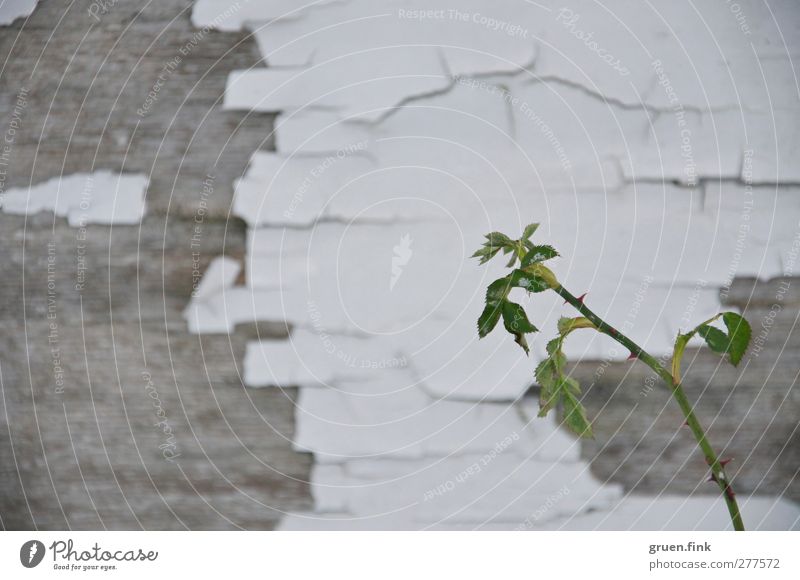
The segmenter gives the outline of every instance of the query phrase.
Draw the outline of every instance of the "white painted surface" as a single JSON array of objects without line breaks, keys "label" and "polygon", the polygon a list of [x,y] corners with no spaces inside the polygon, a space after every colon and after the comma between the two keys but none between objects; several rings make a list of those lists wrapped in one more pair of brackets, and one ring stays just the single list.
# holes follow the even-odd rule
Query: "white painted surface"
[{"label": "white painted surface", "polygon": [[35,8],[38,0],[0,0],[0,25],[8,25],[18,18],[23,18],[29,16]]},{"label": "white painted surface", "polygon": [[[697,530],[702,531],[731,530],[724,501],[720,498],[662,496],[656,500],[648,497],[628,496],[612,508],[583,513],[572,505],[570,514],[563,512],[554,518],[549,517],[549,511],[538,510],[529,516],[510,522],[487,519],[462,523],[450,519],[413,521],[400,513],[379,514],[368,517],[355,517],[346,513],[296,514],[284,519],[281,529],[291,531],[314,530],[455,530],[567,530],[590,531],[594,530],[673,531]],[[763,497],[739,498],[743,518],[752,524],[752,530],[779,530],[796,529],[800,509],[789,501]],[[550,504],[554,503],[555,494],[550,496]],[[568,504],[565,500],[559,500],[558,505]]]},{"label": "white painted surface", "polygon": [[[790,2],[740,1],[741,20],[726,3],[674,2],[664,6],[583,0],[570,4],[468,0],[432,7],[420,0],[248,3],[224,19],[217,18],[232,2],[202,0],[193,11],[194,24],[253,31],[268,67],[237,71],[227,79],[226,108],[276,112],[276,153],[256,152],[246,174],[237,182],[234,211],[250,225],[245,285],[219,287],[186,310],[191,331],[230,332],[236,324],[258,319],[287,321],[295,327],[288,341],[251,342],[245,358],[245,383],[255,387],[300,385],[295,446],[316,456],[312,487],[318,513],[287,518],[285,528],[513,528],[549,502],[554,488],[570,490],[535,528],[724,528],[724,509],[707,499],[623,499],[618,487],[592,480],[575,441],[550,420],[540,420],[522,397],[545,341],[534,340],[532,361],[499,333],[478,342],[475,327],[486,285],[503,271],[501,263],[483,267],[468,259],[487,231],[519,232],[529,221],[543,222],[535,239],[554,244],[565,256],[553,264],[559,279],[578,294],[588,290],[587,303],[656,354],[668,352],[676,333],[719,311],[718,291],[735,275],[768,278],[792,271],[800,218],[797,159],[800,89],[789,57],[800,49],[796,10]],[[552,295],[519,296],[546,341],[560,315],[571,311]],[[796,507],[753,498],[744,511],[766,528],[792,526]],[[568,356],[623,359],[628,355],[606,338],[578,334],[567,343]],[[425,492],[461,478],[463,471],[513,433],[519,439],[455,488],[425,501]]]},{"label": "white painted surface", "polygon": [[28,188],[17,188],[9,189],[2,199],[1,210],[8,214],[21,215],[29,215],[44,211],[53,211],[57,217],[66,217],[71,226],[77,227],[92,223],[129,225],[138,224],[145,213],[145,194],[149,180],[146,176],[138,174],[117,174],[107,171],[98,171],[91,174],[82,173],[53,178]]}]

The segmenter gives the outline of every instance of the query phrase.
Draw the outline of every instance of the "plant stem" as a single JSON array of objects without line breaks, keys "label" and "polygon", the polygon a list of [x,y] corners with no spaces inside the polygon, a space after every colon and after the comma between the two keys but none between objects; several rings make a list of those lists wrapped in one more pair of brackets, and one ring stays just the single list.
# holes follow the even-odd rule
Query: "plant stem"
[{"label": "plant stem", "polygon": [[575,308],[586,318],[594,324],[598,331],[609,336],[630,351],[633,356],[646,364],[666,383],[685,416],[686,421],[703,453],[712,473],[711,477],[718,485],[725,501],[735,530],[744,532],[744,525],[736,498],[724,468],[708,439],[679,381],[654,357],[645,351],[634,342],[603,320],[587,307],[581,299],[577,298],[560,285],[552,289],[567,302]]}]

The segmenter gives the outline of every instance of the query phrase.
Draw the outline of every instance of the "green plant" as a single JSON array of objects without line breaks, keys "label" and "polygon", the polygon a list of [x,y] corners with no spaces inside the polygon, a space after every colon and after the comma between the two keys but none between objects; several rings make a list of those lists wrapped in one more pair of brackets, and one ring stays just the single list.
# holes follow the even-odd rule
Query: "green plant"
[{"label": "green plant", "polygon": [[[511,273],[491,283],[487,290],[485,307],[478,320],[478,332],[481,339],[494,329],[502,317],[504,327],[527,354],[529,350],[526,335],[537,332],[522,306],[508,299],[512,288],[521,288],[532,294],[551,290],[559,295],[583,316],[558,320],[558,335],[547,343],[547,356],[536,368],[535,377],[540,387],[540,416],[544,416],[556,406],[561,405],[565,424],[580,437],[592,437],[592,428],[580,399],[581,389],[577,381],[566,372],[566,358],[563,352],[563,343],[571,333],[580,329],[590,329],[609,336],[630,351],[631,357],[646,364],[665,382],[684,414],[686,422],[704,455],[711,471],[710,480],[717,484],[726,503],[735,530],[745,530],[735,495],[725,469],[727,462],[719,459],[708,439],[681,384],[680,366],[684,351],[690,339],[696,335],[702,337],[714,352],[725,355],[734,366],[739,364],[749,344],[751,332],[748,322],[738,314],[731,312],[721,313],[676,338],[670,371],[654,357],[597,315],[584,304],[583,297],[576,297],[564,288],[544,262],[558,256],[558,252],[551,246],[533,244],[530,240],[539,224],[528,225],[519,239],[512,239],[498,231],[485,235],[487,240],[474,255],[482,265],[501,252],[511,258],[506,266],[513,269]],[[710,325],[720,318],[724,322],[725,330]]]}]

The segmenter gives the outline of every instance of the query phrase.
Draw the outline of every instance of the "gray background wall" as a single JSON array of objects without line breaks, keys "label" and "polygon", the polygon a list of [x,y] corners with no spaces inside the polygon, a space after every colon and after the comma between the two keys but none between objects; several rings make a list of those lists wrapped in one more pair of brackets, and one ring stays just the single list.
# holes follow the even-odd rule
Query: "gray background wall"
[{"label": "gray background wall", "polygon": [[[5,188],[24,186],[64,174],[102,169],[149,173],[148,212],[140,227],[90,226],[86,252],[88,282],[82,292],[75,291],[78,232],[47,212],[25,218],[0,213],[2,289],[0,355],[0,515],[4,529],[83,529],[272,528],[284,512],[308,509],[310,456],[291,450],[295,389],[245,389],[240,378],[244,344],[256,336],[286,336],[284,324],[241,325],[230,335],[189,335],[181,315],[192,290],[191,240],[203,179],[214,174],[214,191],[202,230],[202,264],[219,255],[243,257],[245,225],[229,214],[233,180],[242,174],[253,151],[272,148],[272,115],[221,110],[220,101],[229,71],[258,63],[259,53],[246,33],[208,31],[165,82],[145,119],[136,115],[166,62],[198,32],[189,22],[191,1],[169,0],[146,3],[123,0],[96,21],[87,12],[90,2],[43,1],[29,19],[0,29],[0,53],[3,57],[0,88],[0,128],[10,119],[20,88],[29,91]],[[797,380],[799,336],[795,328],[800,307],[797,279],[791,285],[760,354],[748,357],[742,375],[707,352],[693,353],[687,387],[723,456],[733,457],[732,470],[740,493],[784,495],[800,501]],[[582,452],[599,478],[620,483],[637,492],[706,492],[703,469],[676,408],[660,388],[644,395],[645,369],[639,365],[612,362],[596,380],[599,363],[583,362],[576,371],[591,388],[586,403],[595,421],[596,439],[585,443]],[[738,279],[727,301],[743,308],[756,329],[775,303],[779,280],[766,282]],[[166,462],[159,447],[165,435],[154,427],[153,400],[143,373],[148,372],[171,426],[182,461]],[[48,342],[47,256],[54,256],[57,342]],[[64,393],[56,392],[52,347],[57,345],[64,374]]]}]

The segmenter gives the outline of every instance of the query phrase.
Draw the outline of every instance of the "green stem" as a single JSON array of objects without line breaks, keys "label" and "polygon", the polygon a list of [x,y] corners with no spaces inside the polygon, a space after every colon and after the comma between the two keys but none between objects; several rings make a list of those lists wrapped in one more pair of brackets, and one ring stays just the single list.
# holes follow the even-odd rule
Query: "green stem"
[{"label": "green stem", "polygon": [[712,472],[712,478],[718,485],[725,501],[735,530],[744,532],[744,525],[736,498],[724,468],[709,441],[679,381],[654,357],[645,351],[634,342],[599,317],[584,304],[582,300],[577,298],[561,286],[557,285],[552,289],[575,308],[596,327],[599,331],[615,340],[631,352],[633,356],[645,363],[666,383],[685,416],[686,422],[693,434]]}]

